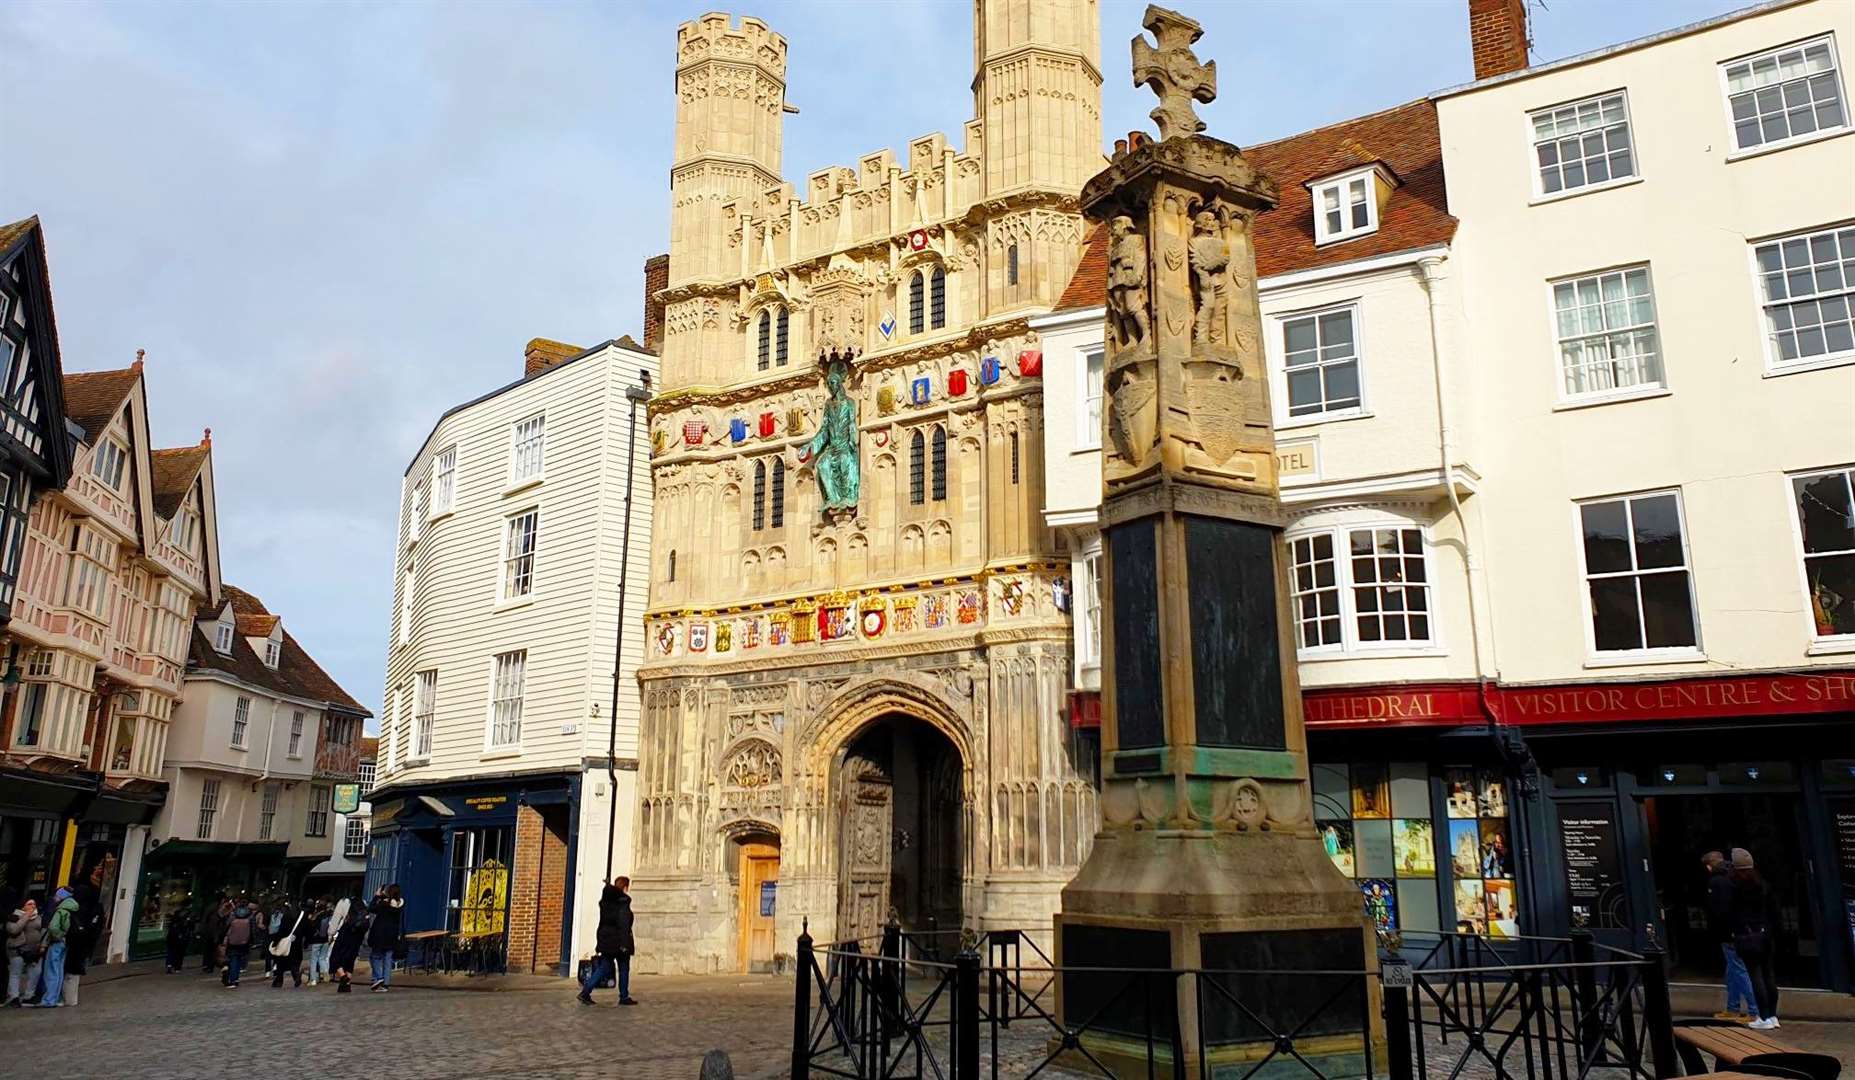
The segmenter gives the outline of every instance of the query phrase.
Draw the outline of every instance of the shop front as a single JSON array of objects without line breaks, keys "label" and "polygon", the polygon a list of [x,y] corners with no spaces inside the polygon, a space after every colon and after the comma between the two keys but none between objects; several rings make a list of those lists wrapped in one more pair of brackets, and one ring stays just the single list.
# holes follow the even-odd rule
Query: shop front
[{"label": "shop front", "polygon": [[[1741,847],[1751,851],[1779,909],[1778,972],[1782,984],[1855,991],[1855,711],[1855,672],[1827,672],[1541,687],[1446,685],[1309,691],[1306,700],[1318,819],[1335,862],[1355,877],[1376,916],[1408,930],[1456,927],[1498,937],[1510,932],[1559,936],[1582,924],[1608,944],[1641,948],[1653,938],[1667,950],[1677,978],[1712,981],[1721,976],[1719,949],[1706,932],[1704,853]],[[1477,920],[1476,883],[1485,923]]]},{"label": "shop front", "polygon": [[399,885],[405,900],[404,925],[408,934],[442,930],[449,950],[473,967],[497,970],[547,971],[559,968],[572,923],[572,897],[564,882],[572,880],[579,777],[557,774],[375,789],[371,797],[372,821],[364,893],[368,896],[392,883]]},{"label": "shop front", "polygon": [[209,904],[216,904],[222,899],[243,896],[262,902],[289,895],[290,875],[285,842],[240,843],[190,840],[171,840],[150,847],[143,857],[135,911],[134,933],[129,945],[130,959],[151,959],[164,955],[166,932],[170,919],[176,915],[198,922]]}]

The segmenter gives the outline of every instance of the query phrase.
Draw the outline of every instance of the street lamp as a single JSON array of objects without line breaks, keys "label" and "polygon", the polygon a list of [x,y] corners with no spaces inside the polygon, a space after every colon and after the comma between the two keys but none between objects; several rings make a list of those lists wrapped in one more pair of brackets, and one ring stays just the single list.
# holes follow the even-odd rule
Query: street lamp
[{"label": "street lamp", "polygon": [[621,564],[618,588],[617,617],[610,706],[608,718],[608,762],[609,784],[608,842],[604,882],[612,881],[616,830],[617,803],[616,730],[622,672],[622,651],[626,622],[626,609],[633,496],[633,480],[637,453],[636,424],[639,404],[649,402],[651,378],[650,370],[640,368],[639,383],[626,388],[625,395],[629,405],[629,425],[621,549]]}]

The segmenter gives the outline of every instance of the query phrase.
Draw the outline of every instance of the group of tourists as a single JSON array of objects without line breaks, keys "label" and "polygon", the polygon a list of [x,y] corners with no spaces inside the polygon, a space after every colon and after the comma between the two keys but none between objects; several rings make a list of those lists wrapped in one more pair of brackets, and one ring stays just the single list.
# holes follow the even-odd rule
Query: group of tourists
[{"label": "group of tourists", "polygon": [[1707,896],[1708,929],[1720,941],[1725,961],[1726,1010],[1715,1017],[1746,1022],[1750,1028],[1762,1030],[1778,1029],[1778,990],[1773,963],[1773,928],[1777,925],[1768,888],[1756,870],[1752,854],[1744,848],[1733,848],[1729,854],[1711,850],[1701,860],[1708,875]]},{"label": "group of tourists", "polygon": [[5,942],[7,981],[4,1003],[5,1008],[78,1006],[80,986],[104,929],[105,919],[101,882],[105,870],[101,866],[87,878],[72,886],[58,887],[48,899],[40,891],[26,895],[15,902],[0,902],[0,910],[7,911]]},{"label": "group of tourists", "polygon": [[170,916],[166,930],[166,972],[181,973],[193,948],[200,949],[202,974],[218,972],[225,988],[238,989],[255,947],[273,988],[282,988],[287,975],[293,988],[334,983],[337,993],[350,993],[362,947],[368,950],[372,992],[383,993],[389,990],[393,963],[404,955],[402,914],[405,902],[398,884],[378,888],[371,900],[325,896],[297,901],[282,897],[259,903],[240,893],[209,905],[197,916],[183,909]]}]

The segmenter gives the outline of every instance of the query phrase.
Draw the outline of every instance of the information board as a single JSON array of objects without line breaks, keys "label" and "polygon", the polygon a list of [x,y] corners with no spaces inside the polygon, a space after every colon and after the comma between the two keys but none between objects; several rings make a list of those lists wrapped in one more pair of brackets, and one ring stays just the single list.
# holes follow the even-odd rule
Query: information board
[{"label": "information board", "polygon": [[761,917],[770,917],[775,916],[777,881],[768,881],[761,884],[759,897],[760,913]]},{"label": "information board", "polygon": [[1565,802],[1558,805],[1567,888],[1573,924],[1595,929],[1621,929],[1628,927],[1627,904],[1620,869],[1614,806],[1607,802]]}]

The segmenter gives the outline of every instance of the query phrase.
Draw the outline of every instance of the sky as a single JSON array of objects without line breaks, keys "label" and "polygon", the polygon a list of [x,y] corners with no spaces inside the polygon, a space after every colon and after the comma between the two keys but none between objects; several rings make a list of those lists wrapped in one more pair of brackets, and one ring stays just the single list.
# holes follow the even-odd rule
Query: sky
[{"label": "sky", "polygon": [[[65,370],[122,368],[143,348],[155,445],[191,445],[212,428],[223,578],[258,595],[352,696],[379,712],[389,636],[398,504],[404,467],[442,410],[520,377],[523,345],[536,335],[586,345],[642,330],[642,262],[666,248],[675,26],[715,6],[696,2],[164,3],[0,2],[0,223],[38,213],[45,227]],[[1472,78],[1464,0],[1176,0],[1206,27],[1197,55],[1218,61],[1220,98],[1200,110],[1213,136],[1248,145],[1389,107]],[[788,99],[802,111],[785,119],[785,177],[801,187],[807,173],[861,156],[939,130],[957,147],[972,110],[969,0],[762,0],[731,9],[760,17],[789,40]],[[1734,10],[1741,0],[1528,0],[1537,64]],[[1104,140],[1150,125],[1151,93],[1132,87],[1127,42],[1138,29],[1144,0],[1103,0]]]}]

